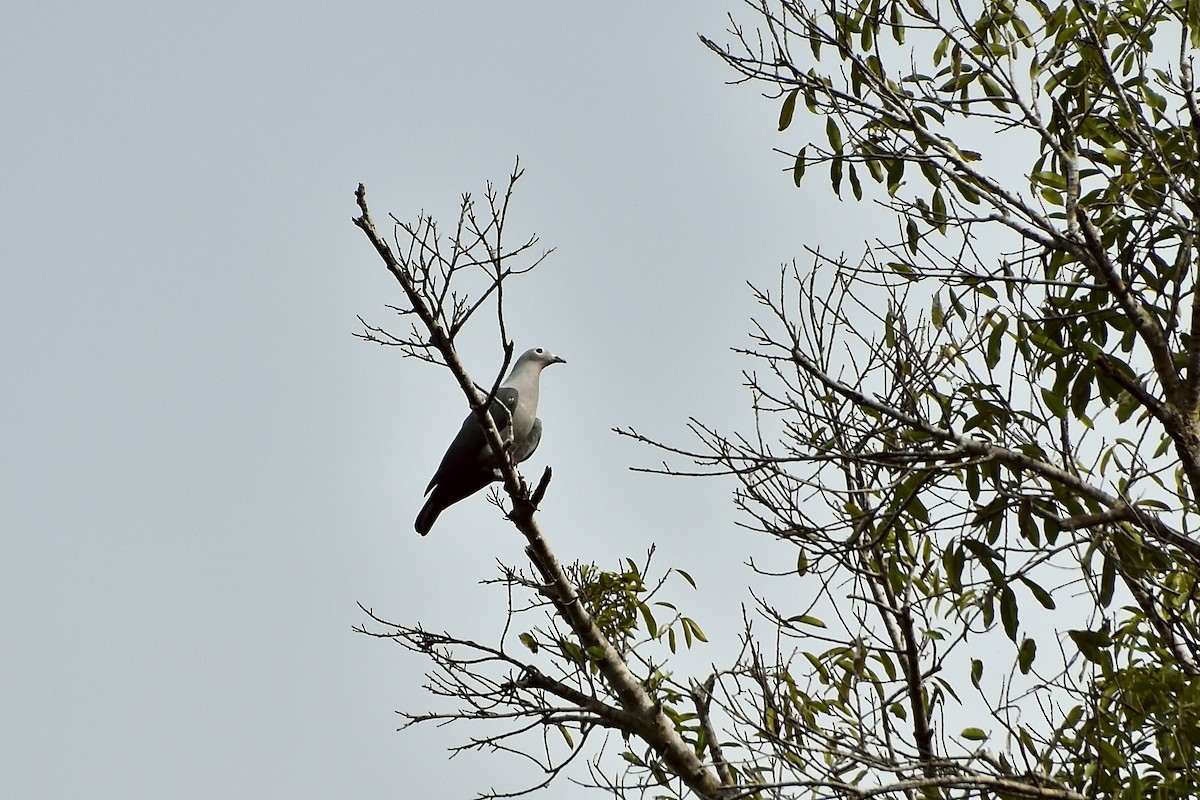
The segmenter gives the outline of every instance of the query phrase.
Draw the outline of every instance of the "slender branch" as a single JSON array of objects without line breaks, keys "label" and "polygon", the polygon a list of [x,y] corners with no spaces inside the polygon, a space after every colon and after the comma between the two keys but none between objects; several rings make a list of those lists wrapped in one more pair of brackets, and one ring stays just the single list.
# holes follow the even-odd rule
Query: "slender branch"
[{"label": "slender branch", "polygon": [[707,739],[710,757],[724,786],[734,786],[736,782],[721,746],[719,735],[710,717],[710,708],[717,675],[714,671],[703,684],[694,682],[690,688],[690,694],[697,712],[698,718]]}]

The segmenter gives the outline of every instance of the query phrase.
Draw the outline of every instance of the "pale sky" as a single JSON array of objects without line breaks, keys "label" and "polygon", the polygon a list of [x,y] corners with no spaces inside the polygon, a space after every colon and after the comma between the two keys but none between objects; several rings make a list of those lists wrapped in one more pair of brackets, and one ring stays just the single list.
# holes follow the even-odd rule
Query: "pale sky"
[{"label": "pale sky", "polygon": [[[745,346],[753,307],[746,281],[769,284],[806,243],[859,251],[863,208],[834,200],[823,185],[797,192],[775,147],[796,147],[799,131],[775,132],[779,104],[723,82],[734,77],[698,40],[698,32],[722,41],[731,0],[661,3],[21,3],[3,14],[0,250],[6,287],[0,297],[3,433],[0,443],[0,604],[4,643],[0,672],[0,795],[16,798],[330,798],[468,797],[484,789],[520,789],[532,776],[511,758],[472,754],[447,762],[446,747],[469,738],[470,727],[397,731],[396,709],[428,709],[420,658],[353,633],[360,601],[385,617],[494,640],[505,596],[478,583],[495,575],[495,562],[521,563],[522,539],[480,495],[448,510],[427,539],[411,529],[424,487],[467,409],[449,374],[355,339],[356,315],[404,330],[384,307],[402,296],[352,222],[355,185],[365,182],[376,218],[413,218],[422,207],[451,222],[461,193],[505,178],[518,154],[526,170],[512,217],[518,235],[536,231],[555,254],[510,294],[509,321],[518,349],[543,345],[569,360],[544,374],[541,411],[546,433],[525,474],[556,468],[540,519],[560,558],[614,566],[656,544],[659,562],[691,571],[701,588],[671,596],[704,626],[714,644],[695,661],[723,660],[734,645],[751,575],[742,562],[764,545],[737,526],[728,482],[669,479],[628,472],[659,457],[609,432],[621,425],[685,445],[689,415],[730,431],[751,421],[736,346]],[[463,347],[477,380],[490,380],[500,358],[489,330],[478,329]],[[565,783],[545,796],[580,796]]]}]

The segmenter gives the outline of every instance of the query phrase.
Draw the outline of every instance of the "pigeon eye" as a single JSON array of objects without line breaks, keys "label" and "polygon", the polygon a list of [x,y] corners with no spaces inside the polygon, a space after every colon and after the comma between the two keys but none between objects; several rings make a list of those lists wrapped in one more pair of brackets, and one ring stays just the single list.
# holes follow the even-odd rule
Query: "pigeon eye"
[{"label": "pigeon eye", "polygon": [[544,352],[542,348],[536,348],[536,353],[541,354]]}]

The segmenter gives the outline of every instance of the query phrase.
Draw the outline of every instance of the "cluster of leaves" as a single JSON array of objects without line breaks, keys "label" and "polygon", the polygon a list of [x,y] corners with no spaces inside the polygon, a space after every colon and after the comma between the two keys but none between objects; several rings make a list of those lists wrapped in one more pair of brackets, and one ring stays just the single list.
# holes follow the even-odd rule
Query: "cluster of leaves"
[{"label": "cluster of leaves", "polygon": [[[708,642],[704,632],[695,620],[682,614],[672,602],[654,599],[672,575],[677,574],[695,590],[696,584],[690,574],[681,569],[669,569],[652,585],[646,582],[646,574],[654,551],[653,547],[641,567],[631,559],[625,559],[624,569],[617,571],[605,571],[593,564],[574,564],[567,570],[582,600],[606,639],[623,654],[628,654],[645,641],[665,641],[671,653],[676,653],[680,637],[689,650],[695,641]],[[594,664],[601,654],[584,651],[569,636],[558,639],[557,646],[565,656],[580,665]],[[531,631],[521,634],[521,641],[535,653],[540,647],[537,636]],[[670,619],[661,623],[656,615],[656,608],[660,616],[663,610],[670,612]]]}]

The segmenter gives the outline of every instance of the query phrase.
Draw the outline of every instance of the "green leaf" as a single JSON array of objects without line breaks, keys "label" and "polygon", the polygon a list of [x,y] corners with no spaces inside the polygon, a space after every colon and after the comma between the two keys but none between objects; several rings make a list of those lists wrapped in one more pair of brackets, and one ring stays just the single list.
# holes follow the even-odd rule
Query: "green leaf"
[{"label": "green leaf", "polygon": [[873,180],[877,183],[882,183],[884,180],[884,166],[881,159],[868,156],[865,158],[864,162]]},{"label": "green leaf", "polygon": [[965,554],[962,548],[951,544],[946,548],[942,558],[947,578],[951,588],[956,593],[960,595],[963,589],[962,574],[965,563]]},{"label": "green leaf", "polygon": [[1002,111],[1008,112],[1008,105],[1004,99],[1007,95],[1005,91],[995,79],[986,72],[981,72],[979,76],[985,95],[991,99],[994,105]]},{"label": "green leaf", "polygon": [[1019,503],[1018,516],[1018,525],[1021,536],[1035,546],[1040,545],[1040,532],[1033,517],[1031,506],[1031,501],[1028,499],[1024,499]]},{"label": "green leaf", "polygon": [[1141,84],[1141,89],[1145,99],[1146,104],[1150,106],[1157,113],[1151,116],[1156,119],[1160,119],[1165,112],[1167,107],[1167,101],[1165,97],[1159,93],[1155,92],[1145,85]]},{"label": "green leaf", "polygon": [[934,49],[932,57],[932,62],[934,66],[939,65],[944,58],[951,41],[949,37],[944,37],[939,42]]},{"label": "green leaf", "polygon": [[961,198],[969,204],[976,205],[980,203],[980,196],[971,184],[965,179],[955,178],[954,182]]},{"label": "green leaf", "polygon": [[1014,14],[1010,21],[1016,34],[1017,41],[1030,45],[1032,44],[1031,38],[1032,34],[1029,28],[1020,17]]},{"label": "green leaf", "polygon": [[1106,649],[1112,645],[1111,638],[1107,632],[1097,632],[1085,630],[1069,630],[1068,634],[1084,657],[1093,663],[1106,664]]},{"label": "green leaf", "polygon": [[964,481],[969,497],[972,501],[977,501],[981,491],[979,472],[978,468],[972,465],[964,468]]},{"label": "green leaf", "polygon": [[934,223],[943,235],[946,231],[946,225],[947,207],[942,193],[939,189],[934,192],[932,200],[932,209],[934,217]]},{"label": "green leaf", "polygon": [[919,161],[919,168],[929,184],[935,188],[940,187],[942,180],[941,175],[935,163],[930,159],[926,158]]},{"label": "green leaf", "polygon": [[894,196],[900,187],[903,177],[905,166],[905,161],[901,159],[891,159],[886,163],[887,185],[887,189],[889,196]]},{"label": "green leaf", "polygon": [[835,152],[841,154],[843,146],[842,134],[834,118],[831,116],[827,118],[826,131],[827,137],[831,147]]},{"label": "green leaf", "polygon": [[1018,606],[1015,594],[1009,585],[1002,589],[1000,596],[1000,607],[1002,623],[1007,636],[1015,643],[1019,623]]},{"label": "green leaf", "polygon": [[657,624],[650,609],[646,603],[638,603],[638,607],[641,614],[648,633],[652,638],[657,638],[658,634],[658,629]]},{"label": "green leaf", "polygon": [[1066,400],[1060,393],[1056,392],[1049,388],[1043,387],[1040,390],[1042,398],[1048,409],[1055,418],[1062,419],[1066,416]]},{"label": "green leaf", "polygon": [[793,180],[796,187],[800,187],[806,168],[806,146],[797,154],[793,168]]},{"label": "green leaf", "polygon": [[[988,572],[991,579],[997,586],[1003,586],[1006,582],[1003,572],[997,562],[999,555],[994,549],[984,542],[972,539],[964,539],[962,544]],[[1000,499],[994,503],[980,510],[974,524],[980,524],[985,521],[995,518],[999,518],[1003,508],[1004,501]]]},{"label": "green leaf", "polygon": [[894,41],[898,44],[903,45],[905,41],[905,35],[906,29],[900,11],[898,3],[892,3],[890,11],[890,26]]},{"label": "green leaf", "polygon": [[1041,586],[1025,576],[1021,576],[1020,581],[1028,588],[1040,605],[1049,610],[1055,609],[1056,605],[1050,593]]},{"label": "green leaf", "polygon": [[907,4],[912,12],[917,18],[927,22],[934,20],[934,16],[925,6],[920,0],[907,0]]},{"label": "green leaf", "polygon": [[961,736],[966,739],[974,741],[984,741],[988,738],[988,734],[980,728],[974,727],[968,727],[962,731]]},{"label": "green leaf", "polygon": [[801,615],[788,618],[788,622],[798,624],[802,624],[820,628],[827,628],[824,622],[818,618],[808,615]]},{"label": "green leaf", "polygon": [[1098,749],[1101,757],[1101,761],[1110,769],[1115,770],[1125,766],[1126,760],[1120,751],[1110,740],[1102,738],[1097,740]]},{"label": "green leaf", "polygon": [[971,659],[971,663],[970,678],[973,685],[977,688],[979,688],[979,683],[983,675],[984,667],[982,660],[978,659]]},{"label": "green leaf", "polygon": [[795,109],[797,97],[800,91],[798,87],[788,92],[784,99],[780,113],[778,125],[778,130],[783,131],[787,129],[792,121]]},{"label": "green leaf", "polygon": [[985,354],[985,362],[989,369],[995,369],[999,363],[1002,353],[1003,338],[1008,326],[1008,321],[1006,317],[993,318],[993,329],[988,338]]},{"label": "green leaf", "polygon": [[1037,648],[1035,640],[1031,638],[1025,638],[1021,643],[1018,654],[1018,665],[1019,669],[1022,674],[1028,674],[1036,657],[1036,652]]},{"label": "green leaf", "polygon": [[1066,178],[1058,173],[1046,171],[1039,171],[1033,173],[1030,177],[1033,183],[1052,188],[1065,191],[1067,187]]},{"label": "green leaf", "polygon": [[[928,510],[922,500],[919,492],[915,488],[906,505],[906,510],[914,521],[921,524],[928,525],[929,521],[929,515]],[[913,481],[919,485],[920,481]]]},{"label": "green leaf", "polygon": [[1101,608],[1106,608],[1111,604],[1115,590],[1116,570],[1116,558],[1108,557],[1103,558],[1099,601]]},{"label": "green leaf", "polygon": [[1059,525],[1055,519],[1049,518],[1043,520],[1043,531],[1046,542],[1051,545],[1056,544],[1058,536],[1061,530]]},{"label": "green leaf", "polygon": [[[1102,150],[1104,160],[1109,164],[1115,166],[1123,166],[1129,163],[1130,159],[1128,154],[1114,147],[1107,147]],[[1200,3],[1195,6],[1200,8]]]},{"label": "green leaf", "polygon": [[1080,370],[1071,389],[1070,402],[1072,412],[1076,418],[1086,417],[1086,410],[1091,399],[1092,385],[1095,375],[1095,369],[1089,366]]},{"label": "green leaf", "polygon": [[887,675],[889,680],[896,680],[898,673],[897,669],[890,656],[884,651],[873,653],[874,658],[882,665]]}]

